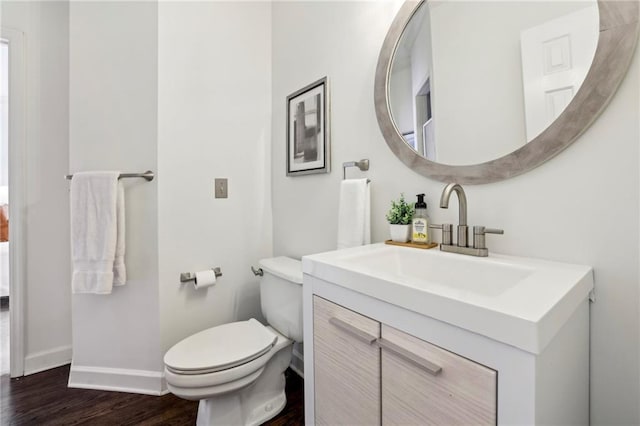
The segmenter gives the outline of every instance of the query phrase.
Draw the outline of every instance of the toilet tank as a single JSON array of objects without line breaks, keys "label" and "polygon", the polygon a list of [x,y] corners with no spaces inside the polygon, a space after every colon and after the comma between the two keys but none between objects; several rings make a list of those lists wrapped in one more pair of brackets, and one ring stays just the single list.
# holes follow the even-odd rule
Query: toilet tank
[{"label": "toilet tank", "polygon": [[303,338],[302,317],[302,268],[301,261],[286,257],[277,257],[260,260],[259,264],[264,273],[260,281],[261,309],[268,324],[285,336],[297,342],[302,342]]}]

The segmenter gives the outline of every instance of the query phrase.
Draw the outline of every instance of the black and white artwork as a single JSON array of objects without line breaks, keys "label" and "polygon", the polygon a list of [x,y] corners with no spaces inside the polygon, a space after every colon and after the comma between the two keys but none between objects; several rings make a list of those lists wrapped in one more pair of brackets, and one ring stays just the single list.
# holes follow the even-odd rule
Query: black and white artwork
[{"label": "black and white artwork", "polygon": [[327,81],[325,77],[295,92],[287,97],[287,176],[317,173],[326,173],[330,172],[329,155],[329,143],[327,111]]}]

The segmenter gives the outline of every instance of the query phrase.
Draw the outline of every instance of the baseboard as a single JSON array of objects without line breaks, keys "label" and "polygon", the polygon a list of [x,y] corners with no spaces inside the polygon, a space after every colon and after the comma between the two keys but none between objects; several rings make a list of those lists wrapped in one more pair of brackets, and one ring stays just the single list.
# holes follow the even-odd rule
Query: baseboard
[{"label": "baseboard", "polygon": [[304,361],[302,353],[299,352],[299,347],[297,344],[293,349],[291,362],[289,367],[301,377],[304,378],[304,373],[303,375],[304,367]]},{"label": "baseboard", "polygon": [[26,356],[24,362],[24,375],[29,375],[37,373],[57,367],[71,363],[72,355],[72,346],[62,346],[53,349],[32,354]]},{"label": "baseboard", "polygon": [[160,396],[169,393],[167,387],[163,372],[145,370],[123,369],[85,366],[77,366],[72,363],[69,378],[68,387],[75,388],[112,391],[132,393]]}]

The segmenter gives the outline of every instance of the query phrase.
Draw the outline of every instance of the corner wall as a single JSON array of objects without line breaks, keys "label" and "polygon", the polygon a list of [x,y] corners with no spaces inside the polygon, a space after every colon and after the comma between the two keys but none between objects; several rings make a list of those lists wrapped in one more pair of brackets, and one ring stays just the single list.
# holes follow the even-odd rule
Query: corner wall
[{"label": "corner wall", "polygon": [[[261,258],[271,256],[270,139],[271,78],[270,3],[257,2],[74,2],[71,6],[71,147],[71,171],[110,169],[132,171],[154,170],[157,178],[150,183],[140,180],[125,180],[127,223],[127,284],[107,296],[73,295],[73,328],[74,352],[69,386],[156,394],[166,392],[162,377],[164,352],[177,341],[208,327],[240,319],[260,316],[258,281],[249,270]],[[208,269],[220,265],[223,275],[214,287],[195,291],[192,284],[181,285],[179,273]],[[229,178],[229,199],[213,199],[214,178]]]},{"label": "corner wall", "polygon": [[[409,197],[425,191],[430,214],[435,223],[457,221],[457,209],[441,210],[436,203],[445,184],[427,179],[406,168],[390,151],[380,133],[373,105],[374,75],[379,49],[400,2],[273,2],[273,151],[274,255],[297,256],[334,249],[336,244],[338,195],[342,162],[370,158],[372,167],[365,174],[353,169],[347,172],[350,177],[368,176],[372,181],[372,240],[379,242],[388,238],[388,228],[384,216],[391,200],[403,192]],[[640,54],[636,52],[635,58],[621,87],[605,111],[578,141],[554,159],[523,175],[500,183],[466,187],[470,223],[504,228],[505,236],[491,236],[488,245],[494,252],[592,265],[595,271],[597,301],[591,307],[591,424],[640,424],[639,340],[639,207],[640,185],[639,176]],[[287,95],[324,75],[329,76],[331,95],[332,172],[327,175],[285,177],[285,100]]]},{"label": "corner wall", "polygon": [[[119,170],[127,172],[157,171],[157,144],[158,124],[157,101],[158,30],[157,21],[158,7],[156,2],[71,2],[70,14],[70,172],[93,170]],[[111,295],[73,295],[73,360],[69,386],[149,393],[162,393],[162,359],[160,347],[158,271],[157,180],[147,182],[141,179],[123,180],[126,197],[126,251],[127,281],[126,286],[114,288]]]}]

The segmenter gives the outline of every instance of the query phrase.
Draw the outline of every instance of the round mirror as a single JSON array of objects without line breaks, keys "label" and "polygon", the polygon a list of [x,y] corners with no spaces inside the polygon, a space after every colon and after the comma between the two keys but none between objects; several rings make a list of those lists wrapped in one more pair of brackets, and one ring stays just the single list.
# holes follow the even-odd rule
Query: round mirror
[{"label": "round mirror", "polygon": [[482,2],[437,1],[407,2],[401,8],[388,33],[381,51],[376,74],[375,98],[378,121],[388,144],[398,157],[417,172],[439,180],[466,183],[485,183],[501,180],[530,170],[563,150],[583,132],[608,102],[628,68],[637,38],[638,3],[634,2],[605,2],[592,1]]}]

